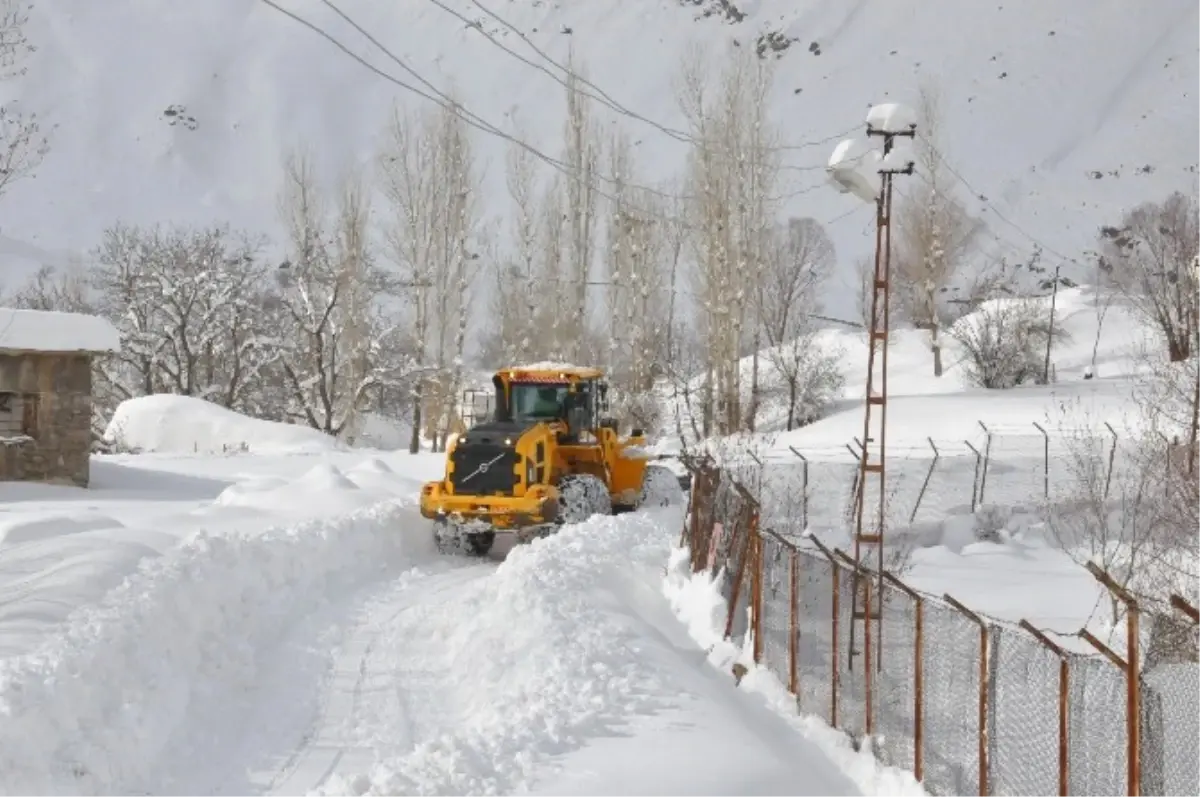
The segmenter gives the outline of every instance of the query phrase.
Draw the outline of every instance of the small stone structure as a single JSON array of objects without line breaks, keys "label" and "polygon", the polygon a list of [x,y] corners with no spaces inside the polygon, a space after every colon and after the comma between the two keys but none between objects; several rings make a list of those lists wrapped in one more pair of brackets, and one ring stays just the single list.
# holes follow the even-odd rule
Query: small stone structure
[{"label": "small stone structure", "polygon": [[89,315],[0,308],[0,481],[23,481],[88,486],[91,443],[92,385],[92,362],[94,355],[119,351],[119,334],[105,319]]}]

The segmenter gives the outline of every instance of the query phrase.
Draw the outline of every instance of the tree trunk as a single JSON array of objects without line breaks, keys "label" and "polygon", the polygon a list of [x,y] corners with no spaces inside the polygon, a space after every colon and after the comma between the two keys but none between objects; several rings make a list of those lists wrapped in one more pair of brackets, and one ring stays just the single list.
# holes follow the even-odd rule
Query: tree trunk
[{"label": "tree trunk", "polygon": [[940,326],[938,322],[934,321],[931,326],[930,330],[931,340],[931,349],[933,357],[933,368],[935,377],[942,377],[944,370],[942,356],[942,345],[940,335]]},{"label": "tree trunk", "polygon": [[1168,338],[1168,346],[1169,360],[1173,363],[1186,361],[1189,357],[1191,353],[1190,348],[1190,342],[1186,337],[1173,335]]},{"label": "tree trunk", "polygon": [[412,418],[412,432],[410,440],[409,453],[416,454],[420,452],[420,447],[422,420],[422,383],[419,379],[415,387],[414,387],[412,399],[413,403]]},{"label": "tree trunk", "polygon": [[797,379],[794,378],[789,381],[789,405],[786,430],[791,432],[794,423],[798,389]]}]

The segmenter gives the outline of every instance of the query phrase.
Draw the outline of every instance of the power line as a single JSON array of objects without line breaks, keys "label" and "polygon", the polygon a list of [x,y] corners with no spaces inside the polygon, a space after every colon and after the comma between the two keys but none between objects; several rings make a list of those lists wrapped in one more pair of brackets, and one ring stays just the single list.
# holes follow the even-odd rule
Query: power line
[{"label": "power line", "polygon": [[[534,43],[524,32],[477,0],[471,0],[472,4],[489,17],[517,36],[543,60],[598,94],[580,90],[582,94],[620,114],[642,122],[681,142],[712,145],[697,138],[689,132],[668,126],[637,113],[619,102],[593,82],[557,61]],[[428,0],[435,5],[477,31],[491,43],[513,57],[545,74],[566,87],[566,81],[546,68],[517,53],[483,29],[480,24],[448,6],[441,0]],[[827,144],[844,137],[858,128],[857,125],[849,129],[821,139],[797,143],[763,147],[767,151],[796,151]],[[825,168],[821,166],[800,168]]]},{"label": "power line", "polygon": [[923,141],[941,164],[988,209],[1001,221],[1014,229],[1041,249],[1059,258],[1063,261],[1081,265],[1077,259],[1062,254],[1038,239],[999,212],[991,201],[987,199],[986,195],[976,190],[935,146],[929,139],[918,132],[918,136]]},{"label": "power line", "polygon": [[[648,216],[679,222],[691,230],[695,227],[679,218],[656,209],[638,208],[628,197],[618,198],[598,187],[561,160],[548,155],[537,148],[499,128],[465,108],[463,104],[450,98],[410,67],[330,0],[320,1],[365,37],[389,58],[431,90],[431,94],[379,68],[356,53],[340,40],[316,24],[281,6],[274,0],[261,0],[261,2],[325,39],[362,66],[385,80],[449,111],[477,130],[512,143],[576,182],[582,183],[610,201],[624,204]],[[650,187],[626,182],[591,170],[588,175],[634,192],[641,191],[669,200],[689,200],[697,198],[692,195],[675,195]],[[824,184],[816,183],[775,199],[788,199],[820,188]],[[836,222],[848,214],[843,214],[828,223]]]}]

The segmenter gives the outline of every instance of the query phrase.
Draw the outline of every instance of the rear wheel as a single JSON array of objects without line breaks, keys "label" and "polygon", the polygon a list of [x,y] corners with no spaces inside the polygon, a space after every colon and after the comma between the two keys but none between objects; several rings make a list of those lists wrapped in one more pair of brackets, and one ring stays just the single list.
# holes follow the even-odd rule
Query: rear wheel
[{"label": "rear wheel", "polygon": [[558,523],[563,524],[580,523],[597,514],[608,515],[612,513],[611,497],[607,485],[599,478],[590,474],[573,474],[562,478],[558,485],[559,495],[559,508]]}]

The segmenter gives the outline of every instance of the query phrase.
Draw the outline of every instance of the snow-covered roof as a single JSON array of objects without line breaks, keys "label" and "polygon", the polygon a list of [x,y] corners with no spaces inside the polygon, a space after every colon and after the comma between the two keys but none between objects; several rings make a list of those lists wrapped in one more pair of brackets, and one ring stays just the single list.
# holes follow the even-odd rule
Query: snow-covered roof
[{"label": "snow-covered roof", "polygon": [[564,362],[544,361],[534,363],[515,365],[501,369],[502,371],[539,372],[556,372],[581,377],[590,377],[600,373],[599,369],[591,366],[582,366]]},{"label": "snow-covered roof", "polygon": [[104,318],[83,314],[7,308],[0,307],[0,351],[21,351],[55,353],[83,352],[88,353],[116,352],[120,350],[120,335],[114,326]]}]

